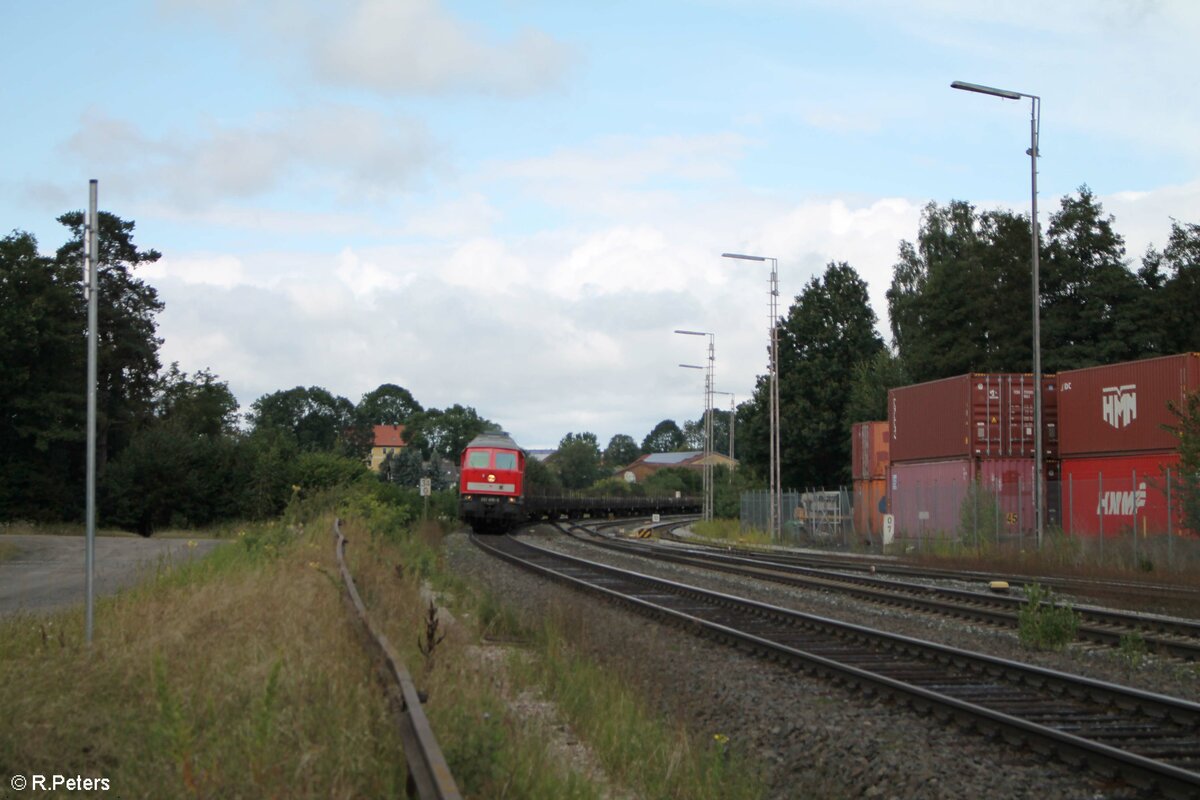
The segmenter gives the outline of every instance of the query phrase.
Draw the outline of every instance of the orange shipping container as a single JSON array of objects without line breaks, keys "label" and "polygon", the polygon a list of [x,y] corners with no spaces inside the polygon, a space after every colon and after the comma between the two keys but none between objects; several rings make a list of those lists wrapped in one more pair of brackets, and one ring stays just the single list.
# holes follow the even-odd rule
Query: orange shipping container
[{"label": "orange shipping container", "polygon": [[852,424],[852,477],[854,481],[886,478],[887,468],[889,461],[889,432],[887,420],[881,421],[861,422]]},{"label": "orange shipping container", "polygon": [[885,477],[880,479],[855,480],[853,484],[853,514],[855,530],[858,535],[877,540],[882,536],[883,516],[886,510],[886,496],[887,482]]}]

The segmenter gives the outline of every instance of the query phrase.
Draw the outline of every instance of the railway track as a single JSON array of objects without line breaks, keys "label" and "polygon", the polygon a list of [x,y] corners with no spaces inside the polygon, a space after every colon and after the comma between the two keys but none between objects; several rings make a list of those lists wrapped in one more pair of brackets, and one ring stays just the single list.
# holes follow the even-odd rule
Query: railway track
[{"label": "railway track", "polygon": [[921,566],[899,563],[888,558],[870,557],[863,558],[807,553],[782,553],[731,547],[679,536],[666,531],[661,537],[699,549],[704,548],[735,552],[748,558],[761,558],[802,565],[847,571],[855,571],[912,578],[985,582],[1002,577],[1017,589],[1035,583],[1062,593],[1101,599],[1135,600],[1140,604],[1151,603],[1182,612],[1196,613],[1200,606],[1200,588],[1122,579],[1098,579],[1064,576],[999,575],[994,572]]},{"label": "railway track", "polygon": [[756,654],[854,685],[871,694],[887,693],[921,711],[952,719],[970,728],[1087,767],[1105,776],[1117,776],[1168,797],[1200,796],[1200,704],[1115,685],[801,613],[567,556],[509,537],[471,538],[479,548],[539,574],[597,593],[645,613]]},{"label": "railway track", "polygon": [[[836,592],[874,603],[1015,629],[1019,626],[1019,614],[1028,602],[1022,597],[936,586],[877,577],[869,574],[850,574],[809,566],[809,562],[782,555],[719,550],[710,547],[664,546],[648,540],[622,540],[597,535],[587,528],[577,525],[568,526],[560,522],[555,525],[571,536],[575,530],[593,534],[583,539],[590,544],[654,559],[802,588]],[[1079,622],[1076,635],[1083,640],[1111,647],[1119,647],[1135,635],[1150,652],[1191,661],[1200,660],[1200,622],[1098,608],[1076,607]],[[664,523],[663,530],[677,523]]]}]

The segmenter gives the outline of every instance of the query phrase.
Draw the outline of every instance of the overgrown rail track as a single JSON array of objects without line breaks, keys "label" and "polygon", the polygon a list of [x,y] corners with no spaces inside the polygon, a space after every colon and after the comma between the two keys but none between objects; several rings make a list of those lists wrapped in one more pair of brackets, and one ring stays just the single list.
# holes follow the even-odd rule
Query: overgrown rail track
[{"label": "overgrown rail track", "polygon": [[406,668],[387,638],[371,621],[345,560],[344,553],[347,540],[341,532],[339,521],[335,519],[333,525],[337,561],[345,592],[346,602],[359,623],[366,645],[375,658],[377,668],[395,715],[408,769],[407,795],[425,800],[458,800],[462,798],[424,711],[422,698]]},{"label": "overgrown rail track", "polygon": [[[913,583],[810,566],[809,562],[784,555],[719,550],[711,547],[693,547],[684,540],[675,539],[681,546],[664,546],[650,541],[617,539],[596,535],[587,527],[559,522],[555,526],[572,536],[577,531],[594,534],[582,539],[594,545],[659,560],[797,587],[835,592],[873,603],[1010,628],[1018,628],[1020,612],[1028,602],[1022,597]],[[1200,660],[1200,622],[1100,608],[1076,607],[1078,638],[1116,648],[1136,637],[1147,651],[1191,661]],[[664,523],[664,532],[676,523]]]},{"label": "overgrown rail track", "polygon": [[967,727],[1089,768],[1105,776],[1117,776],[1167,797],[1200,796],[1200,704],[1089,679],[801,613],[571,557],[509,537],[471,537],[478,547],[514,564],[575,587],[588,590],[659,619],[765,657],[855,686],[868,694],[887,693],[918,710],[954,720]]}]

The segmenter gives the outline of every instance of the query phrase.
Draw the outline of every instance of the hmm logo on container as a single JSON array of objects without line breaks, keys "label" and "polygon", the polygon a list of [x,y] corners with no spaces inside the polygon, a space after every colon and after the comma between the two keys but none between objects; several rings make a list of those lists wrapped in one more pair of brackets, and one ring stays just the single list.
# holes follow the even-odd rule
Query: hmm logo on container
[{"label": "hmm logo on container", "polygon": [[1097,508],[1097,516],[1132,516],[1136,511],[1146,507],[1146,482],[1140,482],[1136,491],[1113,491],[1105,492],[1100,496]]},{"label": "hmm logo on container", "polygon": [[1102,388],[1102,400],[1103,418],[1111,426],[1119,429],[1128,425],[1137,418],[1136,384],[1118,386]]}]

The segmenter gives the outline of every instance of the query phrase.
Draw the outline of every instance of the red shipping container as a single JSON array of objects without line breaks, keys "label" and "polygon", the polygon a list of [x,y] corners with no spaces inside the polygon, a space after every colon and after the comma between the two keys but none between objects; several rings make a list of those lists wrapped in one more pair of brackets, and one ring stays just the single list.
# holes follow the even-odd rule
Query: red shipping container
[{"label": "red shipping container", "polygon": [[1200,390],[1200,352],[1178,355],[1063,372],[1058,375],[1059,390],[1060,454],[1064,458],[1086,455],[1151,453],[1174,450],[1178,440],[1162,426],[1177,424],[1167,407],[1168,401],[1182,403],[1186,392]]},{"label": "red shipping container", "polygon": [[877,479],[855,480],[853,484],[853,518],[856,533],[861,537],[867,537],[874,541],[879,541],[883,528],[883,515],[886,511],[886,499],[887,479],[882,477]]},{"label": "red shipping container", "polygon": [[1180,498],[1176,495],[1174,486],[1168,487],[1169,478],[1173,480],[1179,465],[1179,455],[1176,451],[1151,454],[1064,459],[1061,463],[1061,482],[1059,488],[1062,507],[1063,529],[1070,535],[1099,536],[1127,535],[1135,529],[1141,534],[1183,533]]},{"label": "red shipping container", "polygon": [[[986,458],[1032,457],[1034,453],[1034,408],[1032,375],[1018,373],[974,373],[955,377],[889,390],[890,461],[895,462],[925,461],[972,456]],[[1043,376],[1044,452],[1049,456],[1056,454],[1057,432],[1057,406],[1054,377]]]},{"label": "red shipping container", "polygon": [[[890,512],[894,515],[897,538],[915,538],[940,535],[952,537],[960,535],[960,526],[967,524],[969,533],[975,524],[993,531],[997,527],[1006,534],[1031,533],[1035,527],[1033,515],[1033,486],[1034,460],[1029,458],[991,459],[962,458],[927,462],[894,462],[890,465],[887,489]],[[969,489],[976,480],[981,489],[995,496],[996,504],[987,503],[981,493],[978,506],[973,506]],[[996,520],[979,519],[976,514],[996,514]]]},{"label": "red shipping container", "polygon": [[889,438],[887,421],[856,422],[852,426],[852,480],[885,479],[887,465],[889,461]]}]

